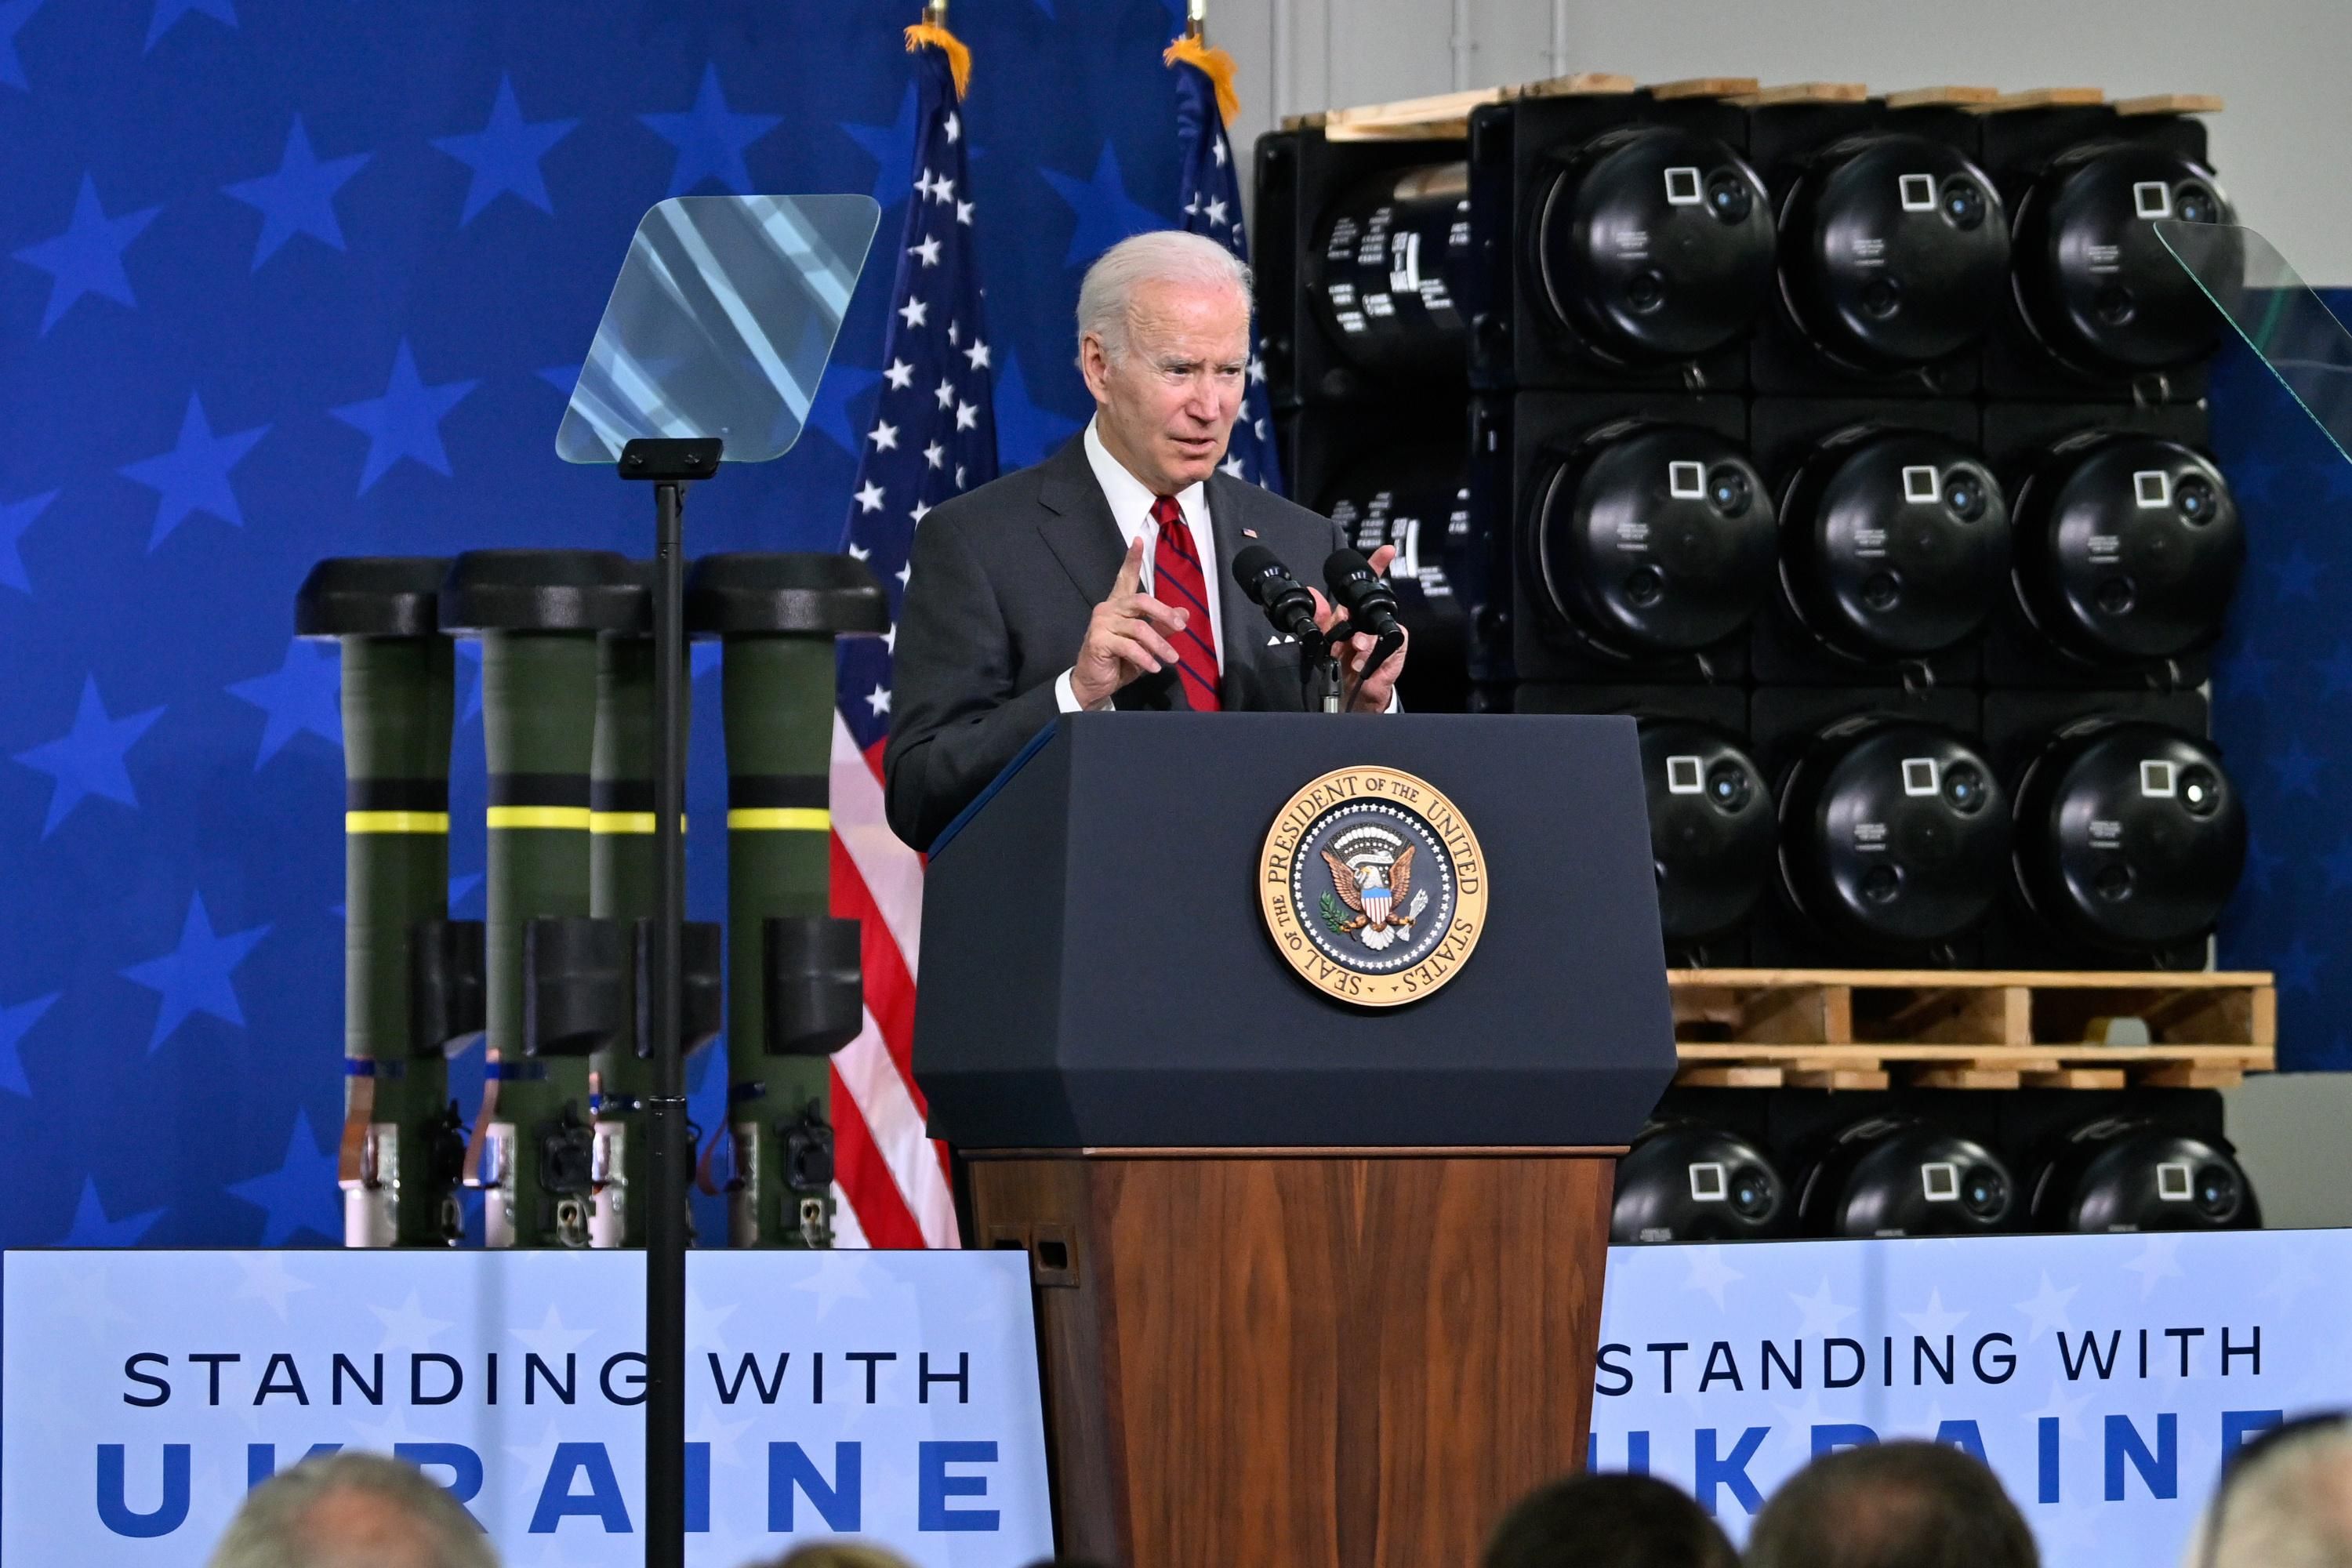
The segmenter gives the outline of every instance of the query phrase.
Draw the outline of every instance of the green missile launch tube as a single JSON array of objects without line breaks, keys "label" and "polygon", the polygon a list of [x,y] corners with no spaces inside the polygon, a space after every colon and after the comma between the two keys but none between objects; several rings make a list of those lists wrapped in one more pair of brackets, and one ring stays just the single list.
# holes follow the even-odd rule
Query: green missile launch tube
[{"label": "green missile launch tube", "polygon": [[[655,661],[648,595],[646,621],[633,632],[603,637],[598,651],[596,728],[590,784],[591,914],[613,921],[632,938],[624,1013],[628,1026],[589,1058],[594,1081],[594,1205],[590,1228],[593,1246],[641,1247],[646,1244],[650,1147],[645,1122],[646,1103],[656,1089],[648,1019],[639,1006],[659,868],[655,834]],[[687,921],[682,933],[681,1051],[688,1056],[718,1032],[720,933],[715,923]],[[650,596],[650,563],[635,563]],[[690,703],[690,680],[680,680],[681,700]]]},{"label": "green missile launch tube", "polygon": [[462,1235],[457,1196],[464,1134],[447,1094],[444,1040],[418,1037],[412,1016],[412,943],[422,930],[446,921],[447,799],[454,685],[453,647],[436,625],[436,595],[447,563],[438,558],[335,558],[317,563],[297,592],[297,636],[339,641],[346,779],[345,1017],[346,1116],[338,1159],[347,1247],[448,1246]]},{"label": "green missile launch tube", "polygon": [[482,646],[482,701],[488,765],[487,1070],[465,1180],[487,1189],[485,1237],[489,1247],[587,1247],[593,1198],[587,1049],[577,1033],[558,1042],[534,1037],[524,961],[534,922],[590,915],[591,762],[596,729],[598,635],[635,627],[645,615],[642,590],[625,557],[604,552],[497,550],[468,552],[453,560],[440,596],[441,624],[450,634],[479,637]]},{"label": "green missile launch tube", "polygon": [[[830,921],[829,773],[835,720],[836,636],[887,630],[887,607],[879,585],[862,563],[844,555],[740,553],[707,555],[695,563],[686,593],[688,632],[722,637],[724,730],[729,781],[729,918],[727,929],[727,1009],[732,1172],[722,1184],[730,1196],[730,1238],[735,1247],[823,1247],[832,1244],[833,1171],[828,1054],[856,1037],[862,1009],[857,983],[856,922]],[[718,1184],[704,1160],[704,1186]]]}]

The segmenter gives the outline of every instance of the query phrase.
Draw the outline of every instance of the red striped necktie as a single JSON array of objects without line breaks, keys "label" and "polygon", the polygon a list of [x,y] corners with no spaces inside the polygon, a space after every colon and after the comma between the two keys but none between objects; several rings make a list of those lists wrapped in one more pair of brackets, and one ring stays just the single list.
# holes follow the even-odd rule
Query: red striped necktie
[{"label": "red striped necktie", "polygon": [[1201,556],[1176,499],[1160,495],[1154,499],[1151,515],[1159,527],[1153,570],[1153,594],[1161,603],[1187,611],[1187,626],[1170,639],[1178,650],[1184,693],[1192,711],[1220,711],[1218,660],[1212,640],[1206,584]]}]

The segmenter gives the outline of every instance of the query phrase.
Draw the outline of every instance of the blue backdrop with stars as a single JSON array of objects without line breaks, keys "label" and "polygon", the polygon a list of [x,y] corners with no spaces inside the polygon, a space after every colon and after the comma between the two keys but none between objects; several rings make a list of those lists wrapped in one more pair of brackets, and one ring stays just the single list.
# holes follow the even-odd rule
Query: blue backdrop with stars
[{"label": "blue backdrop with stars", "polygon": [[[292,592],[318,557],[546,544],[647,552],[652,517],[644,489],[554,459],[551,437],[632,228],[650,203],[688,191],[870,192],[886,208],[877,246],[801,446],[782,462],[730,471],[690,500],[690,550],[840,548],[860,435],[870,423],[914,135],[913,66],[899,36],[919,7],[815,0],[407,0],[391,6],[273,0],[0,0],[0,1246],[325,1244],[340,1234],[331,1148],[341,1120],[341,742],[335,653],[290,638]],[[1182,12],[1161,0],[1003,0],[955,14],[976,66],[965,110],[1003,466],[1031,463],[1076,427],[1090,405],[1069,360],[1077,272],[1110,242],[1176,218],[1175,80],[1159,58]],[[452,910],[482,913],[478,663],[466,658],[453,770]],[[715,683],[698,687],[689,809],[714,821],[724,807]],[[689,892],[696,919],[723,912],[723,835],[696,837]],[[704,1125],[724,1075],[700,1073]],[[457,1073],[470,1105],[479,1051]]]},{"label": "blue backdrop with stars", "polygon": [[[2221,967],[2274,970],[2279,992],[2279,1066],[2285,1070],[2352,1069],[2352,631],[2337,610],[2352,589],[2352,534],[2342,520],[2352,500],[2352,468],[2268,370],[2234,339],[2217,367],[2210,395],[2213,447],[2247,521],[2250,559],[2213,674],[2213,728],[2232,776],[2245,794],[2251,826],[2247,871],[2220,931]],[[2352,289],[2322,292],[2338,320],[2352,320]]]}]

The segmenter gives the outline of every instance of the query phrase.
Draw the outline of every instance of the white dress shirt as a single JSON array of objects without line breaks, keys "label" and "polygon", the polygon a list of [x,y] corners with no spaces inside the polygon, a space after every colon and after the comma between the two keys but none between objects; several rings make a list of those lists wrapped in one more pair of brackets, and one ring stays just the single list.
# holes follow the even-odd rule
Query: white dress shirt
[{"label": "white dress shirt", "polygon": [[[1158,496],[1120,464],[1103,444],[1095,423],[1090,420],[1084,434],[1085,453],[1121,534],[1122,554],[1139,537],[1146,541],[1139,590],[1150,595],[1160,528],[1150,513]],[[1213,565],[1221,558],[1215,545],[1204,483],[1195,482],[1175,497],[1203,566],[1208,595],[1206,637],[1216,657],[1221,677],[1224,661],[1220,584]],[[1083,710],[1074,693],[1071,671],[1066,670],[1056,680],[1055,690],[1059,710],[1066,713]],[[1096,710],[1108,710],[1113,704],[1108,699]]]}]

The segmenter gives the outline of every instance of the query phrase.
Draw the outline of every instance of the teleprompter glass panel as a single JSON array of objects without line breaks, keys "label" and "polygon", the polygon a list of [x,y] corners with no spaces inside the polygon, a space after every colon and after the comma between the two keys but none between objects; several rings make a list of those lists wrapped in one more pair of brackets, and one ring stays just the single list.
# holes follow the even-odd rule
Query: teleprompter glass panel
[{"label": "teleprompter glass panel", "polygon": [[555,439],[559,458],[575,463],[612,463],[633,437],[719,437],[727,462],[761,462],[783,455],[802,431],[878,222],[879,205],[866,195],[678,197],[660,202],[641,219]]}]

